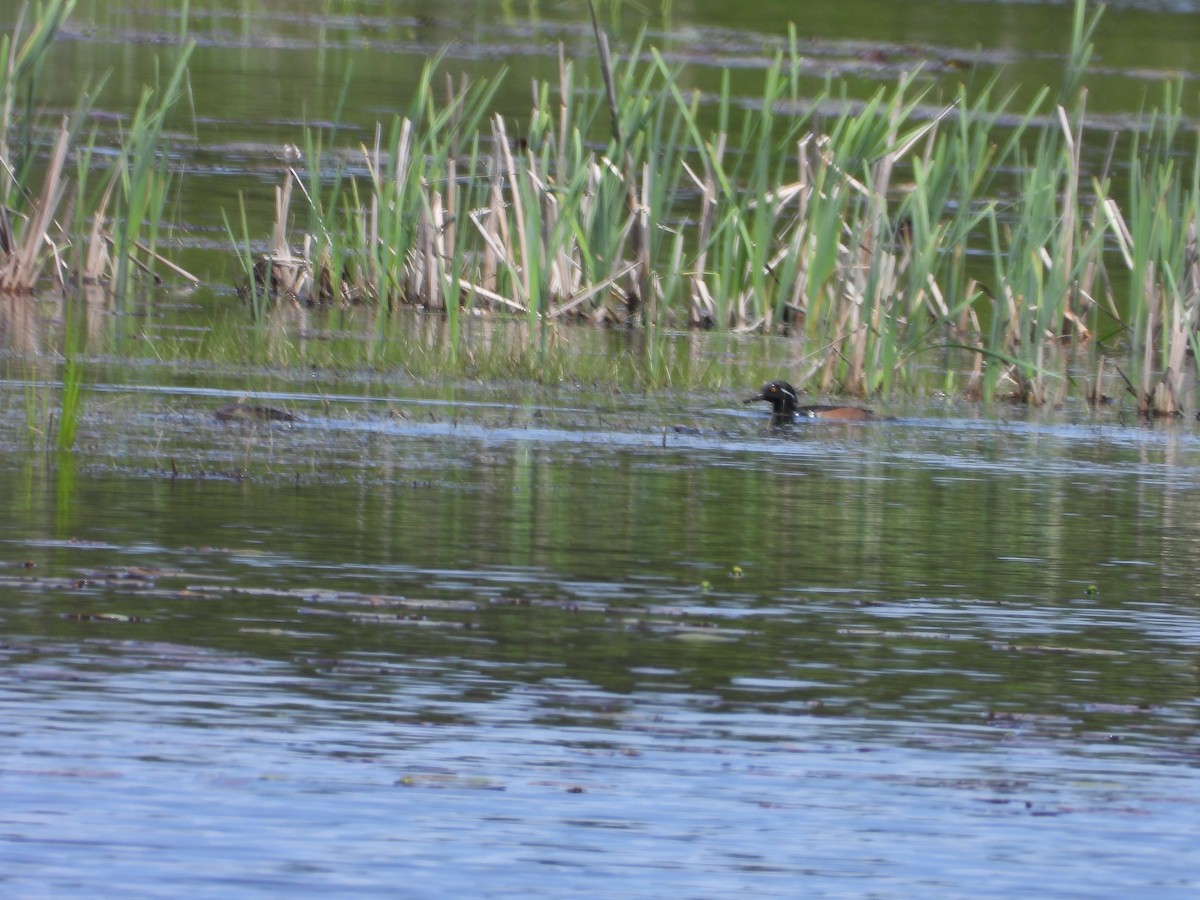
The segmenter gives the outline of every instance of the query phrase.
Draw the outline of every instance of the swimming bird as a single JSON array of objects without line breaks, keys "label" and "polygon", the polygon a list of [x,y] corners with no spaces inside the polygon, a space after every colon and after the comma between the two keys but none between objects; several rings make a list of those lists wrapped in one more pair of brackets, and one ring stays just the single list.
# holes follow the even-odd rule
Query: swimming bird
[{"label": "swimming bird", "polygon": [[764,385],[759,393],[745,399],[744,403],[764,401],[772,405],[772,426],[792,424],[797,417],[839,421],[862,421],[874,418],[873,413],[869,410],[851,406],[833,405],[819,405],[799,406],[796,391],[787,381],[775,380]]}]

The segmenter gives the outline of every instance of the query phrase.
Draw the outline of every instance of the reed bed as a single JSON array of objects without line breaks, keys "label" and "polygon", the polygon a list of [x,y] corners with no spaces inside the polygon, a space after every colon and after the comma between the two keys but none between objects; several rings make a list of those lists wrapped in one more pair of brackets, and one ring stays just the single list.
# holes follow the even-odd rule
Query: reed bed
[{"label": "reed bed", "polygon": [[199,280],[161,256],[155,249],[159,224],[165,217],[170,172],[159,147],[166,119],[182,94],[192,45],[184,40],[164,84],[146,88],[138,107],[123,134],[123,144],[96,186],[91,185],[97,134],[87,129],[90,101],[103,82],[84,89],[75,110],[48,127],[34,104],[52,41],[74,7],[74,0],[48,0],[35,4],[23,3],[13,33],[0,37],[0,233],[0,294],[6,307],[20,303],[49,278],[68,299],[63,305],[64,333],[57,412],[53,413],[36,380],[31,380],[26,399],[27,433],[32,441],[43,436],[60,451],[70,451],[76,443],[86,395],[84,351],[86,347],[85,311],[99,288],[105,301],[128,302],[134,277],[159,281],[158,269],[195,282]]},{"label": "reed bed", "polygon": [[74,0],[51,0],[36,4],[23,3],[14,33],[0,37],[0,246],[0,293],[25,294],[33,292],[47,275],[61,288],[95,284],[111,285],[113,297],[125,298],[134,275],[159,281],[162,268],[194,282],[199,280],[156,252],[157,228],[166,216],[166,197],[171,178],[160,145],[165,121],[182,95],[192,43],[183,41],[163,84],[147,87],[123,135],[123,144],[96,186],[91,183],[97,133],[87,130],[91,99],[102,88],[103,80],[82,90],[78,107],[51,127],[41,120],[34,102],[52,41],[74,7]]},{"label": "reed bed", "polygon": [[[429,60],[409,109],[349,155],[311,132],[276,190],[275,222],[264,254],[244,213],[227,225],[245,273],[240,289],[260,319],[275,305],[429,309],[445,319],[447,356],[466,352],[464,318],[492,313],[521,319],[541,357],[566,333],[560,324],[589,323],[641,331],[647,378],[665,378],[663,334],[686,329],[789,335],[797,342],[792,380],[825,391],[876,397],[927,383],[926,369],[964,351],[972,361],[967,372],[947,372],[946,388],[985,399],[1009,398],[1036,405],[1061,403],[1080,379],[1063,361],[1071,348],[1095,352],[1084,396],[1097,403],[1126,392],[1144,415],[1175,415],[1193,406],[1200,279],[1200,159],[1173,86],[1133,132],[1125,165],[1109,150],[1098,170],[1088,145],[1111,138],[1088,118],[1086,76],[1098,16],[1077,0],[1064,82],[1019,109],[991,83],[936,97],[915,72],[855,103],[833,82],[817,98],[802,94],[797,34],[765,69],[758,97],[734,96],[729,78],[710,96],[683,89],[684,73],[639,39],[616,58],[594,16],[600,84],[592,85],[560,50],[557,80],[532,84],[530,114],[519,123],[491,111],[499,78],[469,82],[444,76],[440,59]],[[167,117],[183,92],[190,45],[183,44],[161,84],[148,88],[113,167],[96,177],[85,104],[50,130],[36,123],[31,101],[47,48],[73,0],[46,0],[0,47],[5,66],[0,103],[0,291],[29,292],[48,276],[63,288],[99,282],[126,298],[131,278],[173,268],[156,250],[156,226],[166,215],[170,177],[158,148]],[[389,317],[376,315],[377,338],[389,340]]]},{"label": "reed bed", "polygon": [[430,64],[409,112],[358,152],[366,177],[329,173],[311,136],[306,149],[307,179],[291,168],[278,191],[271,251],[247,264],[244,292],[314,305],[367,303],[442,311],[456,334],[458,317],[492,310],[524,317],[536,333],[566,320],[662,331],[687,328],[794,334],[804,347],[795,378],[824,391],[876,396],[916,383],[919,369],[949,350],[969,350],[975,363],[958,389],[985,399],[1006,397],[1033,404],[1061,403],[1074,382],[1062,361],[1064,347],[1095,347],[1107,357],[1128,353],[1130,372],[1098,364],[1088,398],[1108,399],[1102,385],[1118,375],[1144,415],[1178,414],[1189,400],[1200,284],[1196,242],[1200,168],[1180,179],[1181,112],[1169,89],[1164,106],[1143,123],[1130,149],[1128,199],[1113,196],[1109,171],[1084,170],[1084,144],[1108,133],[1087,126],[1085,75],[1098,14],[1077,2],[1065,83],[1018,110],[990,85],[940,104],[910,76],[861,103],[849,103],[831,87],[819,98],[800,96],[795,36],[767,70],[754,103],[738,102],[726,83],[714,98],[684,93],[678,73],[653,49],[637,43],[614,65],[603,31],[595,28],[604,88],[593,90],[560,53],[558,84],[534,83],[528,123],[522,128],[486,110],[495,82],[439,83]]}]

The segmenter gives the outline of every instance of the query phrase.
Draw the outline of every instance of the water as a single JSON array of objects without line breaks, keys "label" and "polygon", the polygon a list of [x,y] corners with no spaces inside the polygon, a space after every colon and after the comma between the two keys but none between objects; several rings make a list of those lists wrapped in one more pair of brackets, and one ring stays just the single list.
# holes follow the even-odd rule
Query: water
[{"label": "water", "polygon": [[[87,310],[87,400],[76,453],[50,454],[24,437],[56,404],[62,306],[0,297],[0,888],[4,896],[726,896],[1196,896],[1200,594],[1194,574],[1200,442],[1193,420],[1139,425],[1125,412],[987,410],[935,397],[887,406],[891,421],[768,432],[739,372],[775,359],[781,374],[800,368],[793,343],[696,337],[669,346],[737,386],[704,393],[623,394],[553,377],[446,382],[413,374],[420,360],[377,359],[368,324],[284,311],[240,345],[246,311],[231,297],[236,266],[221,216],[246,195],[252,229],[267,237],[279,147],[334,117],[348,64],[354,69],[338,132],[347,148],[373,139],[373,123],[404,109],[421,60],[447,43],[450,68],[482,75],[513,67],[496,103],[510,116],[527,113],[530,77],[554,78],[558,41],[586,65],[593,39],[576,6],[484,3],[192,4],[193,96],[167,141],[182,172],[169,243],[205,286]],[[1029,90],[1060,77],[1069,5],[943,2],[918,16],[911,4],[862,0],[805,10],[800,32],[813,85],[834,71],[865,96],[920,62],[936,92],[1009,66],[1004,85]],[[87,73],[115,70],[101,101],[101,145],[171,53],[177,6],[81,2],[44,89],[47,109],[72,106]],[[1193,3],[1112,3],[1099,29],[1089,111],[1128,119],[1175,74],[1193,115],[1198,23]],[[729,64],[736,84],[756,85],[795,5],[674,3],[672,17],[646,16],[651,38],[706,91]],[[245,395],[301,413],[296,425],[222,425],[212,410]],[[623,334],[571,333],[574,352],[605,360],[628,349]],[[507,352],[499,328],[475,342]]]},{"label": "water", "polygon": [[[11,895],[527,895],[715,896],[748,889],[765,896],[1194,895],[1194,842],[1200,820],[1196,672],[1200,611],[1190,558],[1200,442],[1187,424],[1148,428],[1066,414],[999,422],[953,407],[861,426],[812,426],[774,435],[736,396],[609,401],[597,428],[598,401],[579,391],[485,392],[454,402],[408,396],[328,405],[280,392],[304,420],[292,426],[222,426],[209,413],[225,399],[122,391],[110,385],[104,414],[91,405],[80,438],[93,448],[71,469],[14,445],[0,466],[3,647],[0,657],[2,891]],[[5,434],[19,434],[21,395],[9,388]],[[679,419],[707,423],[702,434],[676,434]]]}]

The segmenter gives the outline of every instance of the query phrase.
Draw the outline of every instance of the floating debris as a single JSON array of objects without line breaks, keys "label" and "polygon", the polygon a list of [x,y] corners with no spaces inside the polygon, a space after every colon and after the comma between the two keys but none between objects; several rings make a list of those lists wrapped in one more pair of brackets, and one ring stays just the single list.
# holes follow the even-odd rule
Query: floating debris
[{"label": "floating debris", "polygon": [[288,411],[268,406],[247,404],[238,402],[226,405],[216,410],[213,415],[220,421],[225,422],[239,421],[254,423],[287,422],[291,423],[299,420],[295,414]]},{"label": "floating debris", "polygon": [[1030,645],[1012,644],[1004,642],[988,642],[993,649],[1005,652],[1044,654],[1055,654],[1110,657],[1123,656],[1122,651],[1102,648],[1092,648],[1046,645]]}]

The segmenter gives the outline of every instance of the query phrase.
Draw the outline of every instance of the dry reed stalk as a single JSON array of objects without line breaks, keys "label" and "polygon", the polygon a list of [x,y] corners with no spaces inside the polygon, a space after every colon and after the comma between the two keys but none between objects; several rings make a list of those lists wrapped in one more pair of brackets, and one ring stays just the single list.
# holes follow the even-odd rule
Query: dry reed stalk
[{"label": "dry reed stalk", "polygon": [[134,247],[138,249],[162,265],[189,281],[196,285],[201,284],[201,279],[192,273],[166,258],[158,253],[153,251],[141,241],[134,241]]},{"label": "dry reed stalk", "polygon": [[859,326],[858,313],[858,306],[849,295],[849,286],[841,282],[827,286],[826,290],[830,304],[836,304],[835,323],[834,333],[838,336],[828,344],[819,382],[822,392],[829,392],[837,382],[837,365],[847,361],[843,351],[848,339]]},{"label": "dry reed stalk", "polygon": [[[1120,318],[1115,306],[1114,292],[1111,287],[1104,261],[1103,251],[1091,253],[1086,263],[1077,288],[1079,297],[1082,301],[1078,313],[1081,326],[1088,312],[1098,305],[1096,285],[1097,279],[1102,283],[1102,295],[1108,302],[1108,310],[1116,320]],[[1089,224],[1089,233],[1098,234],[1106,227],[1110,220],[1104,203],[1093,204]],[[1102,185],[1107,183],[1117,142],[1118,134],[1115,130],[1111,135],[1105,159],[1098,176],[1094,179],[1094,183]],[[1092,333],[1088,330],[1084,335],[1090,339]]]},{"label": "dry reed stalk", "polygon": [[1162,377],[1155,387],[1151,410],[1154,415],[1177,415],[1182,412],[1184,399],[1186,359],[1197,324],[1197,308],[1200,303],[1200,264],[1198,260],[1196,222],[1188,223],[1188,233],[1185,254],[1186,260],[1182,296],[1172,296],[1170,302],[1168,332],[1166,336],[1167,356]]},{"label": "dry reed stalk", "polygon": [[798,317],[806,315],[808,287],[807,278],[808,267],[805,263],[806,248],[810,246],[808,222],[812,183],[810,157],[812,138],[811,132],[802,137],[797,144],[797,179],[795,186],[796,209],[792,221],[793,233],[787,250],[799,260],[792,292],[786,301],[787,308]]},{"label": "dry reed stalk", "polygon": [[489,290],[495,286],[499,262],[508,263],[506,251],[503,239],[494,221],[499,216],[495,206],[490,205],[484,211],[488,221],[480,221],[480,210],[474,210],[469,213],[468,217],[475,226],[484,244],[484,264],[482,268],[482,282],[490,285]]},{"label": "dry reed stalk", "polygon": [[499,260],[503,257],[505,241],[502,231],[508,223],[504,214],[502,163],[502,152],[496,143],[489,181],[489,199],[486,221],[481,224],[476,215],[472,213],[472,220],[476,225],[485,241],[485,247],[480,282],[486,290],[494,292],[498,289],[499,267]]},{"label": "dry reed stalk", "polygon": [[714,194],[716,190],[711,177],[701,180],[688,163],[684,160],[681,165],[700,193],[700,217],[697,224],[698,237],[696,242],[698,250],[688,283],[689,288],[688,325],[692,328],[700,328],[713,320],[714,309],[713,302],[704,283],[704,261],[708,256],[708,236],[713,228],[713,210],[715,205]]},{"label": "dry reed stalk", "polygon": [[562,41],[558,43],[559,105],[559,130],[557,142],[558,153],[556,163],[556,169],[561,179],[567,170],[566,149],[570,139],[571,131],[570,102],[571,94],[570,79],[571,67],[566,58],[564,45]]},{"label": "dry reed stalk", "polygon": [[[571,139],[571,78],[572,68],[566,57],[564,44],[560,41],[558,47],[559,123],[557,143],[556,173],[560,182],[566,183],[568,166],[566,153]],[[560,252],[559,270],[566,283],[562,295],[566,303],[572,303],[583,287],[583,267],[580,261],[582,255],[576,239],[573,233],[569,240],[571,251]],[[595,191],[588,189],[581,198],[579,216],[584,221],[593,221]],[[589,176],[589,186],[595,169],[589,162],[585,162]]]},{"label": "dry reed stalk", "polygon": [[0,291],[28,293],[35,287],[46,258],[42,251],[42,244],[52,245],[48,233],[65,187],[63,176],[69,145],[70,134],[66,117],[63,117],[57,140],[48,162],[42,193],[33,205],[33,212],[26,224],[23,235],[18,242],[10,233],[11,250],[0,263]]},{"label": "dry reed stalk", "polygon": [[[447,273],[448,284],[451,275],[446,266],[454,264],[456,271],[459,258],[457,241],[458,179],[457,158],[452,152],[447,161],[447,181],[443,219],[439,233],[440,237],[441,268]],[[456,305],[460,303],[460,297],[451,297],[449,302]],[[462,272],[452,273],[461,276]]]},{"label": "dry reed stalk", "polygon": [[[364,246],[376,250],[381,247],[379,230],[380,218],[380,206],[383,194],[381,158],[381,126],[377,122],[373,150],[368,150],[365,146],[361,147],[372,186],[365,225],[360,224]],[[364,276],[369,284],[380,286],[381,274],[378,263],[378,256],[376,252],[366,252],[365,257],[365,271]]]},{"label": "dry reed stalk", "polygon": [[[156,274],[151,266],[129,253],[127,258],[130,263],[143,274],[147,276],[155,283],[161,283],[162,279]],[[162,257],[157,254],[150,253],[149,249],[141,242],[134,242],[133,246],[152,256],[156,260],[161,261]],[[105,238],[110,244],[116,246],[112,238],[106,235]]]},{"label": "dry reed stalk", "polygon": [[[430,292],[434,309],[445,310],[451,301],[446,290],[450,280],[450,273],[447,266],[448,250],[445,242],[447,225],[449,218],[445,204],[444,195],[439,191],[434,191],[431,200],[430,229],[430,246],[432,254],[430,270],[433,276],[433,280],[430,285]],[[456,297],[452,302],[459,303]]]},{"label": "dry reed stalk", "polygon": [[[709,327],[715,323],[716,307],[704,280],[708,249],[714,221],[716,204],[716,187],[708,154],[704,158],[704,179],[699,178],[686,162],[682,162],[683,167],[700,192],[701,202],[698,224],[697,254],[690,279],[689,327]],[[724,150],[724,134],[719,137],[713,153],[719,159]]]},{"label": "dry reed stalk", "polygon": [[632,274],[638,275],[638,294],[641,303],[645,308],[643,314],[643,324],[653,324],[658,322],[658,297],[651,291],[650,222],[651,200],[653,184],[651,167],[648,162],[642,165],[640,184],[640,201],[634,211],[635,231],[637,239],[634,245],[634,263],[637,267]]},{"label": "dry reed stalk", "polygon": [[[412,170],[414,163],[414,146],[415,138],[413,122],[407,117],[402,120],[400,133],[395,150],[393,163],[394,167],[393,183],[390,192],[390,204],[400,204],[405,194],[406,185],[411,185],[414,181]],[[400,302],[406,289],[410,285],[416,290],[421,281],[415,273],[409,273],[409,285],[403,283],[404,276],[401,272],[400,260],[392,264],[397,272],[398,283],[391,287],[400,294],[395,301]],[[419,228],[409,252],[415,257],[420,251]],[[378,244],[371,244],[381,252],[397,253],[396,248],[382,247]],[[385,279],[385,271],[379,271],[379,279]],[[388,198],[389,194],[383,194],[380,199]],[[382,282],[377,282],[378,287],[382,287]],[[382,256],[379,261],[381,266],[383,262]]]},{"label": "dry reed stalk", "polygon": [[272,244],[273,254],[280,259],[290,256],[290,252],[287,242],[287,221],[290,208],[290,201],[294,178],[290,169],[286,172],[283,186],[275,190],[275,203],[276,217],[272,234]]},{"label": "dry reed stalk", "polygon": [[466,73],[462,73],[460,89],[455,93],[451,76],[447,73],[446,79],[447,101],[453,110],[450,126],[451,139],[449,143],[446,166],[445,210],[442,237],[447,256],[443,257],[443,261],[457,258],[455,253],[458,200],[457,195],[457,162],[463,104],[468,87]]},{"label": "dry reed stalk", "polygon": [[867,322],[863,314],[868,305],[872,316],[879,311],[880,302],[867,296],[869,288],[866,277],[867,267],[861,263],[852,270],[842,293],[844,307],[846,311],[846,320],[842,330],[847,336],[843,343],[845,348],[842,353],[846,366],[845,374],[841,381],[841,388],[847,392],[860,395],[865,393],[865,377],[867,354],[867,341],[871,327],[878,327],[878,320]]},{"label": "dry reed stalk", "polygon": [[403,262],[402,283],[398,300],[420,306],[424,301],[424,290],[426,274],[426,237],[425,216],[423,211],[418,213],[417,221],[413,225],[412,243]]},{"label": "dry reed stalk", "polygon": [[[427,306],[432,309],[445,310],[448,300],[445,289],[449,281],[449,274],[445,268],[445,260],[448,259],[445,238],[446,215],[441,192],[433,191],[430,204],[428,255],[427,261],[429,276]],[[453,302],[458,303],[457,298],[453,298]]]},{"label": "dry reed stalk", "polygon": [[[1057,262],[1065,276],[1069,277],[1072,270],[1075,249],[1074,232],[1076,213],[1079,197],[1080,157],[1082,142],[1082,131],[1087,94],[1086,90],[1081,90],[1079,96],[1079,111],[1075,132],[1071,127],[1065,108],[1059,104],[1057,108],[1058,118],[1068,149],[1068,172],[1066,189],[1061,192],[1061,212],[1059,218],[1059,237],[1056,250]],[[1063,307],[1065,313],[1072,313],[1078,298],[1077,292],[1072,292],[1073,296],[1068,296]],[[1070,333],[1070,319],[1065,316],[1059,327],[1059,334],[1064,336]]]},{"label": "dry reed stalk", "polygon": [[497,215],[494,207],[489,205],[486,210],[487,222],[480,222],[477,211],[472,211],[469,215],[470,220],[476,227],[484,241],[481,264],[478,277],[480,285],[490,292],[494,292],[497,284],[498,264],[498,256]]},{"label": "dry reed stalk", "polygon": [[807,267],[803,263],[803,256],[806,247],[810,245],[808,227],[806,222],[798,213],[795,220],[796,224],[788,251],[801,260],[797,268],[797,272],[791,295],[786,299],[787,309],[798,318],[803,316],[806,311],[808,285],[807,284]]},{"label": "dry reed stalk", "polygon": [[67,271],[67,263],[61,256],[59,247],[52,242],[48,242],[49,249],[49,253],[53,261],[52,270],[55,282],[60,289],[65,290],[66,286],[66,282],[65,275]]},{"label": "dry reed stalk", "polygon": [[312,296],[311,262],[306,255],[296,256],[291,253],[287,238],[291,196],[295,178],[294,172],[289,168],[285,176],[284,184],[275,190],[275,220],[272,233],[271,250],[255,264],[254,278],[269,294],[284,296],[294,301],[311,301]]},{"label": "dry reed stalk", "polygon": [[[507,307],[511,312],[524,313],[528,312],[527,308],[508,298],[487,289],[480,285],[460,279],[459,284],[462,291],[475,294],[493,304]],[[450,277],[447,273],[447,283],[449,284]]]},{"label": "dry reed stalk", "polygon": [[559,318],[565,317],[593,297],[613,287],[617,282],[631,273],[637,264],[629,263],[619,269],[610,276],[573,296],[570,300],[562,304],[553,310],[549,315]]},{"label": "dry reed stalk", "polygon": [[[631,244],[631,255],[636,266],[630,278],[631,289],[626,296],[626,313],[631,317],[643,309],[649,300],[648,291],[651,271],[650,248],[649,164],[645,163],[642,170],[640,203],[636,182],[629,185],[631,204],[629,212],[633,224]],[[643,312],[643,322],[648,324],[654,321]],[[632,155],[627,151],[627,165],[632,162]]]},{"label": "dry reed stalk", "polygon": [[406,118],[401,122],[401,131],[395,151],[395,169],[393,186],[396,198],[402,196],[405,183],[409,176],[412,163],[412,153],[414,137],[413,130],[413,124],[410,119]]},{"label": "dry reed stalk", "polygon": [[1118,246],[1126,266],[1131,270],[1135,267],[1132,254],[1133,240],[1131,232],[1115,200],[1107,196],[1100,205],[1117,241]]},{"label": "dry reed stalk", "polygon": [[87,243],[83,275],[83,283],[98,283],[107,278],[111,277],[113,260],[109,252],[110,240],[102,228],[103,223],[116,181],[109,181],[98,207],[92,217],[92,223]]},{"label": "dry reed stalk", "polygon": [[[927,295],[929,300],[927,305],[931,307],[931,313],[935,319],[944,320],[950,318],[950,309],[938,284],[932,273],[928,273],[926,280],[928,287]],[[899,274],[899,267],[896,274]]]},{"label": "dry reed stalk", "polygon": [[1141,372],[1141,381],[1137,391],[1138,411],[1141,416],[1151,415],[1154,411],[1151,399],[1153,394],[1152,373],[1156,356],[1155,349],[1156,341],[1153,337],[1159,333],[1162,320],[1162,297],[1154,277],[1155,267],[1151,261],[1146,268],[1143,289],[1146,293],[1148,309]]},{"label": "dry reed stalk", "polygon": [[[542,231],[538,241],[543,250],[538,256],[544,259],[551,248],[547,246],[549,237],[555,233],[559,218],[559,208],[557,199],[547,187],[547,176],[539,173],[536,159],[530,151],[527,157],[525,170],[539,208]],[[556,298],[570,297],[569,269],[564,260],[565,248],[560,245],[547,263],[544,273],[546,289],[546,310],[549,315],[554,313]]]},{"label": "dry reed stalk", "polygon": [[[504,165],[503,171],[507,177],[514,220],[520,252],[520,264],[518,268],[524,304],[531,309],[541,305],[539,298],[533,297],[529,263],[530,255],[525,210],[519,177],[511,150],[503,118],[498,113],[494,118],[496,139],[503,155]],[[514,259],[510,243],[507,255],[510,261]]]},{"label": "dry reed stalk", "polygon": [[432,263],[431,233],[428,209],[423,205],[418,213],[413,244],[407,263],[407,269],[404,274],[407,290],[403,292],[408,295],[406,299],[416,305],[428,305],[431,286],[436,283],[429,280],[434,277],[431,273]]}]

